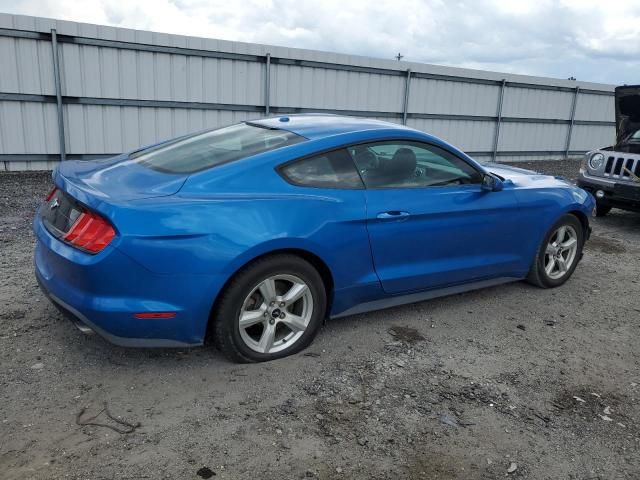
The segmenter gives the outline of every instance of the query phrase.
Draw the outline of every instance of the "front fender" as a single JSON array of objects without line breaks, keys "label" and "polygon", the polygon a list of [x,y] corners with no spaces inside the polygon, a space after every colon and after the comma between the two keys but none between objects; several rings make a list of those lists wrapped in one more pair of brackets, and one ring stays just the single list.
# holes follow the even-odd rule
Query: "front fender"
[{"label": "front fender", "polygon": [[588,220],[595,205],[595,201],[589,193],[577,187],[568,185],[566,186],[517,189],[516,194],[521,207],[521,214],[526,225],[528,225],[531,233],[523,248],[529,258],[533,259],[542,240],[551,227],[564,215],[571,212],[581,212]]}]

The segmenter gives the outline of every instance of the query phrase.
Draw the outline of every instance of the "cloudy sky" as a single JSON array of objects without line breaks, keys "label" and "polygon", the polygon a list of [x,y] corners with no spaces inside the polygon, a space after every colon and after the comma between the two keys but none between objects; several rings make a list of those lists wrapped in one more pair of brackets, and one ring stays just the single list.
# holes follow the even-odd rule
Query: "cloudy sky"
[{"label": "cloudy sky", "polygon": [[573,76],[580,80],[619,84],[640,82],[640,0],[328,0],[316,1],[294,0],[50,0],[0,0],[0,11],[171,33],[339,52],[392,59],[400,51],[406,60],[463,67],[564,78]]}]

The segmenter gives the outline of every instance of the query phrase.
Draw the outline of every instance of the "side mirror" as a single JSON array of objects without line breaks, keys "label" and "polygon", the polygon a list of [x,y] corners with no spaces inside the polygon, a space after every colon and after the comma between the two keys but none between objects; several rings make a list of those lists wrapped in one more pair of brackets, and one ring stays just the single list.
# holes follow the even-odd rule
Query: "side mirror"
[{"label": "side mirror", "polygon": [[503,182],[497,177],[491,174],[487,173],[483,175],[482,182],[482,190],[490,192],[499,191],[503,190]]}]

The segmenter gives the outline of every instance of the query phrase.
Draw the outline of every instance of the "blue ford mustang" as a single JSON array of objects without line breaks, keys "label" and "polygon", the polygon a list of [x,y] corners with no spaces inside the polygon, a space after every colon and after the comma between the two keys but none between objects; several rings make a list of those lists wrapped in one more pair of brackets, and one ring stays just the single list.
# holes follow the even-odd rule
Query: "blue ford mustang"
[{"label": "blue ford mustang", "polygon": [[263,361],[296,353],[311,342],[326,317],[338,317],[521,279],[542,287],[558,287],[570,277],[580,260],[595,202],[591,195],[562,179],[495,164],[482,166],[458,149],[433,136],[412,129],[380,121],[327,115],[299,115],[253,121],[182,137],[103,161],[65,161],[53,171],[54,187],[41,206],[33,223],[36,234],[35,268],[38,281],[53,303],[70,316],[82,331],[94,331],[114,343],[126,346],[190,346],[212,341],[234,361]]}]

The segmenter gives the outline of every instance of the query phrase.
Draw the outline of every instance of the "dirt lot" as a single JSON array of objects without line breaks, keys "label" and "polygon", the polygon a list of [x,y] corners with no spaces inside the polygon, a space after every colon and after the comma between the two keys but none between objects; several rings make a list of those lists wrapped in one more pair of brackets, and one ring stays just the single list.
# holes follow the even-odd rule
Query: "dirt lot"
[{"label": "dirt lot", "polygon": [[[561,289],[543,290],[518,283],[329,322],[309,350],[281,361],[256,365],[232,365],[213,349],[173,350],[129,350],[109,345],[98,337],[86,337],[58,314],[41,293],[32,274],[31,215],[48,188],[48,174],[0,174],[0,478],[53,479],[224,478],[253,479],[340,478],[495,479],[640,479],[640,215],[615,210],[606,218],[593,221],[594,233],[574,277]],[[77,426],[76,415],[86,407],[84,418],[99,413],[106,401],[112,415],[140,425],[133,433],[121,434],[101,426]],[[568,174],[578,171],[575,162],[535,163],[537,169]],[[94,422],[122,426],[108,419],[103,412]]]}]

